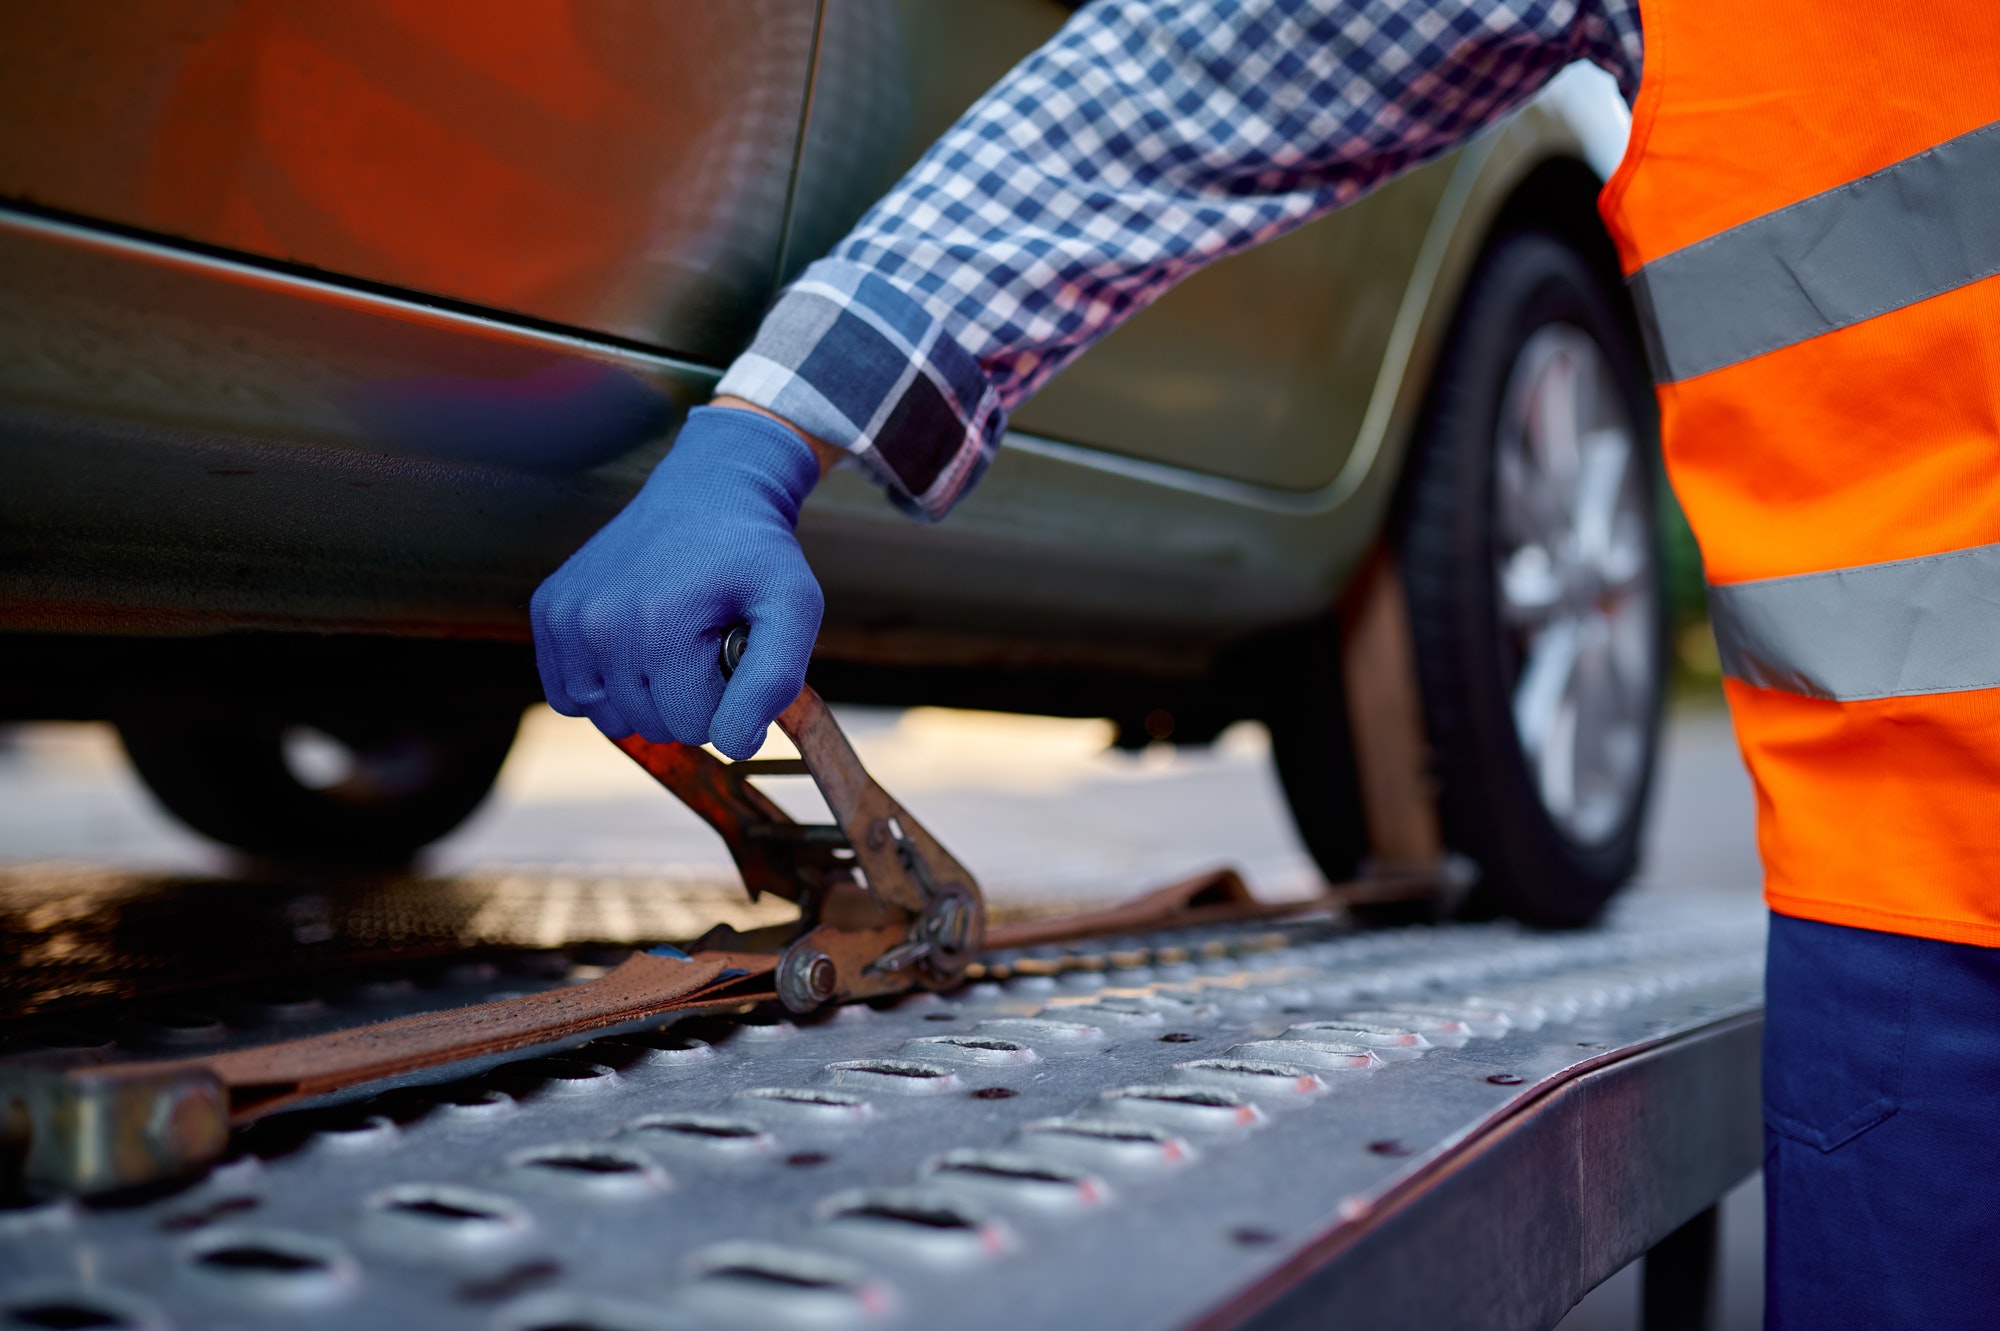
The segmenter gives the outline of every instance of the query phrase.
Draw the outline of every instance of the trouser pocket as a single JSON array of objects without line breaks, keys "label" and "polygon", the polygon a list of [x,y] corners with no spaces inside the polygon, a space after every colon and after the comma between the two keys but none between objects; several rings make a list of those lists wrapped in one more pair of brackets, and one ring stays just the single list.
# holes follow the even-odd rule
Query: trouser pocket
[{"label": "trouser pocket", "polygon": [[1826,1152],[1834,1150],[1896,1113],[1900,1104],[1912,989],[1923,940],[1773,915],[1769,938],[1766,1021],[1763,1060],[1763,1100],[1766,1125],[1775,1133]]}]

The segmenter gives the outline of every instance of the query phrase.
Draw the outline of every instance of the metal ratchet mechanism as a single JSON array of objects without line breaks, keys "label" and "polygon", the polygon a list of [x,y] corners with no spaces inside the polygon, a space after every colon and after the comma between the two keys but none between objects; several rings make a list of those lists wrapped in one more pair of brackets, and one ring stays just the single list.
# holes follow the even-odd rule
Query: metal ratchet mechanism
[{"label": "metal ratchet mechanism", "polygon": [[[617,745],[721,834],[753,899],[768,891],[799,904],[799,921],[744,933],[720,925],[693,945],[692,952],[777,953],[775,992],[786,1008],[803,1014],[832,1001],[864,998],[920,987],[942,989],[957,983],[982,946],[986,915],[975,879],[868,774],[824,702],[808,684],[776,720],[801,757],[724,763],[697,746],[652,743],[634,735]],[[807,775],[814,780],[833,817],[832,824],[799,824],[750,783],[757,777]],[[748,630],[740,624],[725,635],[721,649],[723,672],[731,675],[747,644]]]}]

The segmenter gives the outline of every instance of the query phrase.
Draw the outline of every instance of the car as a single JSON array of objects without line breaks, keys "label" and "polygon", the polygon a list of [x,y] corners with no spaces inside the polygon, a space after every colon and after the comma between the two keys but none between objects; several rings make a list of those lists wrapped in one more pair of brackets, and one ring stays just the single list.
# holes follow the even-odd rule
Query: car
[{"label": "car", "polygon": [[[630,497],[786,280],[831,244],[965,106],[1068,19],[1072,6],[1037,0],[543,0],[494,9],[464,0],[367,0],[348,5],[157,0],[110,21],[89,6],[10,7],[0,27],[0,650],[7,717],[110,718],[159,801],[210,837],[274,859],[397,862],[460,822],[491,786],[525,706],[538,698],[525,607],[536,584]],[[807,504],[800,535],[828,597],[811,678],[830,699],[1111,717],[1123,744],[1206,742],[1235,719],[1263,719],[1304,841],[1330,879],[1352,877],[1367,855],[1337,651],[1337,603],[1370,551],[1388,549],[1402,574],[1444,835],[1480,872],[1468,907],[1560,925],[1589,920],[1635,867],[1665,691],[1655,424],[1635,319],[1594,199],[1622,152],[1630,117],[1607,75],[1575,66],[1504,124],[1331,216],[1197,274],[1090,351],[1021,410],[989,475],[946,523],[911,523],[850,469],[837,470]]]}]

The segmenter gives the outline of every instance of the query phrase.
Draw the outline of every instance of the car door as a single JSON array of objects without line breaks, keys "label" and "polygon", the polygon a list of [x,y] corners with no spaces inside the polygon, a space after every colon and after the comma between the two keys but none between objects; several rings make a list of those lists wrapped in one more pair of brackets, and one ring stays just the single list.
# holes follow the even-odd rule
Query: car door
[{"label": "car door", "polygon": [[111,12],[90,4],[0,7],[0,195],[8,200],[558,325],[613,335],[709,362],[724,361],[741,344],[770,295],[812,55],[818,0],[343,0],[155,0]]}]

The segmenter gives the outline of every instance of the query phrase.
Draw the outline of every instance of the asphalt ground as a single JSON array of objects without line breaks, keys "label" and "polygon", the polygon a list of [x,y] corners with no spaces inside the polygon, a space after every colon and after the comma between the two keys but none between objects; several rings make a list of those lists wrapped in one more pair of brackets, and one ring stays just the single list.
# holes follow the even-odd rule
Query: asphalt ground
[{"label": "asphalt ground", "polygon": [[[1290,825],[1260,726],[1237,725],[1206,749],[1109,752],[1103,723],[912,709],[840,709],[841,718],[868,768],[976,874],[994,900],[1113,899],[1218,863],[1236,864],[1265,896],[1306,895],[1318,880]],[[580,884],[662,878],[714,883],[729,874],[727,857],[710,831],[583,723],[533,710],[493,795],[465,826],[430,851],[425,869],[443,876],[560,878]],[[63,864],[87,868],[227,875],[231,858],[163,815],[126,767],[112,732],[96,725],[32,725],[0,733],[0,879]],[[1751,793],[1719,704],[1702,700],[1682,704],[1670,721],[1643,871],[1632,892],[1754,894],[1759,887]],[[1750,1331],[1761,1325],[1762,1193],[1753,1179],[1724,1202],[1720,1329]],[[1561,1323],[1565,1331],[1624,1331],[1638,1326],[1640,1281],[1634,1266],[1601,1285]],[[773,782],[772,794],[799,815],[817,812],[807,781]]]}]

